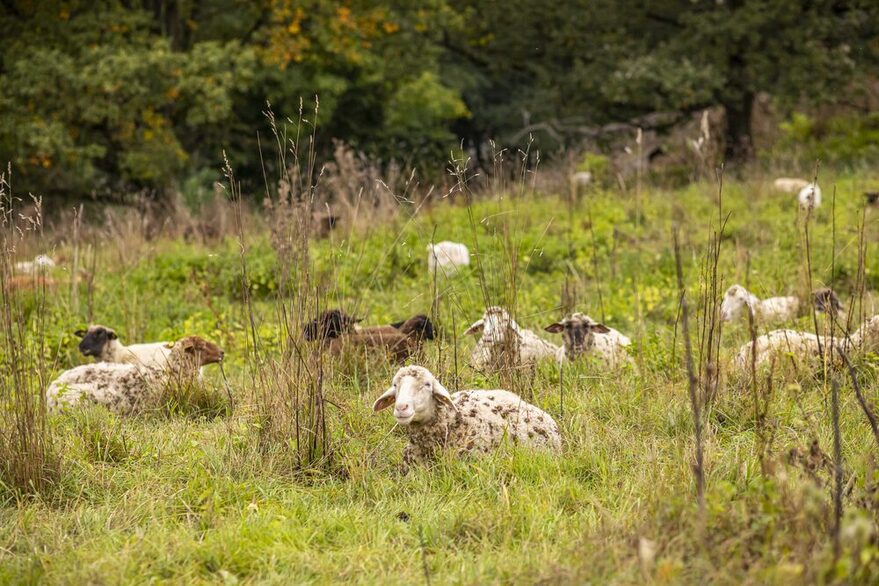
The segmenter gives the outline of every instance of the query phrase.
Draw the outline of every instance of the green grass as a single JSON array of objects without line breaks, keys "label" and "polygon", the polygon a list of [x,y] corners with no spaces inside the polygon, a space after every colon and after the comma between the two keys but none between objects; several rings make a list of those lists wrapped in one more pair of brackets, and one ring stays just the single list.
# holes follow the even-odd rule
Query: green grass
[{"label": "green grass", "polygon": [[[116,328],[124,341],[170,339],[194,332],[223,345],[236,410],[227,416],[225,391],[216,366],[206,369],[214,394],[198,395],[196,409],[178,405],[170,411],[122,419],[95,408],[51,420],[55,443],[62,456],[61,480],[49,495],[17,502],[0,486],[0,582],[101,583],[135,582],[424,583],[426,571],[433,583],[636,583],[648,578],[660,583],[778,583],[879,579],[875,505],[864,487],[873,483],[875,444],[849,385],[842,386],[841,427],[846,471],[855,477],[843,529],[843,556],[833,565],[831,494],[784,458],[793,447],[806,452],[813,438],[832,453],[829,399],[821,382],[781,372],[769,410],[774,437],[766,474],[756,458],[753,407],[745,384],[725,383],[706,420],[707,517],[699,519],[691,470],[693,438],[679,327],[676,339],[677,292],[670,235],[673,217],[682,224],[685,272],[694,304],[709,220],[716,220],[716,185],[702,184],[675,191],[646,190],[643,225],[632,223],[633,199],[616,192],[592,192],[574,212],[572,231],[564,201],[552,194],[489,198],[473,204],[474,231],[462,204],[441,202],[352,236],[340,232],[312,247],[315,269],[329,287],[329,305],[344,305],[377,324],[429,312],[433,295],[424,252],[431,235],[479,247],[490,301],[510,303],[503,231],[507,228],[518,262],[516,312],[520,323],[537,331],[556,319],[565,276],[573,269],[578,308],[633,337],[638,372],[608,373],[587,364],[565,370],[563,415],[557,369],[541,366],[529,391],[562,425],[565,447],[561,458],[509,447],[482,459],[445,459],[402,476],[399,467],[404,440],[387,412],[372,414],[371,403],[387,386],[395,369],[385,364],[334,373],[328,389],[333,464],[313,471],[292,470],[281,446],[268,460],[260,455],[247,362],[248,315],[241,301],[238,244],[231,239],[211,250],[170,240],[149,244],[124,263],[112,244],[101,252],[96,280],[96,321]],[[723,200],[730,215],[720,265],[724,286],[745,281],[758,296],[795,293],[803,284],[794,197],[773,193],[757,180],[726,185]],[[848,303],[857,268],[857,222],[867,175],[824,177],[825,204],[817,211],[812,231],[814,286],[831,283],[831,184],[838,185],[836,289]],[[500,379],[472,372],[466,364],[474,341],[459,336],[482,312],[485,302],[475,266],[453,279],[439,279],[442,362],[437,344],[429,345],[426,363],[445,380],[455,380],[453,333],[458,335],[458,388],[497,387]],[[248,235],[248,255],[259,334],[269,356],[279,352],[281,337],[273,295],[279,289],[277,263],[263,229]],[[57,371],[82,362],[71,332],[85,325],[84,307],[78,313],[65,292],[50,300],[47,347]],[[722,349],[727,360],[748,338],[746,323],[726,326]],[[877,404],[875,360],[861,360],[868,398]],[[636,547],[641,537],[656,544],[656,559],[642,564]],[[867,237],[872,248],[879,234],[872,210],[867,217]],[[868,289],[877,288],[875,262],[868,261]],[[804,317],[794,327],[811,329]]]}]

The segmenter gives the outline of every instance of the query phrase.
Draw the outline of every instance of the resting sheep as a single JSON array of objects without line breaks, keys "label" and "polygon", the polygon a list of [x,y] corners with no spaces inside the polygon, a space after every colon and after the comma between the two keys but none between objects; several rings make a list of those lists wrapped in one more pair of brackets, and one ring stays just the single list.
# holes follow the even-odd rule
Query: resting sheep
[{"label": "resting sheep", "polygon": [[[789,330],[775,330],[756,338],[756,365],[759,366],[769,362],[772,358],[781,354],[789,353],[796,359],[809,359],[821,356],[819,348],[826,353],[828,345],[841,348],[847,353],[852,349],[860,351],[875,351],[879,345],[879,314],[865,321],[858,330],[846,339],[841,337],[825,336],[818,337],[814,333]],[[752,358],[752,343],[748,342],[741,347],[734,360],[735,367],[741,370],[749,369]]]},{"label": "resting sheep", "polygon": [[591,354],[598,356],[608,367],[615,367],[632,361],[625,348],[631,345],[631,339],[614,329],[597,322],[587,315],[576,312],[558,322],[551,324],[544,329],[549,333],[561,333],[563,337],[563,345],[557,355],[558,361],[573,360],[580,356]]},{"label": "resting sheep", "polygon": [[541,360],[548,358],[557,358],[560,348],[538,336],[530,330],[521,328],[505,309],[495,306],[486,309],[481,319],[475,322],[465,331],[464,335],[482,334],[471,355],[471,365],[478,370],[496,370],[503,367],[531,367]]},{"label": "resting sheep", "polygon": [[55,411],[84,402],[90,402],[102,405],[119,414],[131,414],[149,405],[162,385],[174,382],[186,382],[197,378],[200,368],[205,365],[222,361],[224,354],[219,347],[197,336],[187,336],[171,344],[167,344],[169,352],[164,366],[102,362],[78,366],[64,372],[50,384],[46,392],[47,406],[50,411]]},{"label": "resting sheep", "polygon": [[467,266],[470,264],[470,258],[469,251],[466,245],[449,241],[444,241],[434,244],[428,244],[426,249],[428,253],[428,268],[431,273],[435,271],[439,267],[445,273],[451,274],[457,271],[458,267]]},{"label": "resting sheep", "polygon": [[[748,311],[752,311],[756,322],[764,324],[779,323],[794,320],[801,313],[802,305],[800,298],[795,296],[775,297],[761,300],[740,285],[735,284],[726,291],[721,306],[721,319],[725,321],[736,320],[747,315]],[[830,288],[823,288],[814,291],[811,296],[813,306],[816,311],[827,313],[829,309],[838,314],[842,312],[842,305],[836,294]]]},{"label": "resting sheep", "polygon": [[100,325],[91,325],[86,331],[78,330],[74,334],[82,338],[79,347],[80,352],[86,356],[93,356],[99,361],[114,363],[133,364],[149,367],[157,366],[164,367],[171,352],[168,342],[145,343],[126,346],[119,341],[117,333],[113,329]]},{"label": "resting sheep", "polygon": [[404,451],[403,462],[405,470],[412,464],[430,462],[439,450],[447,448],[459,453],[487,453],[497,448],[506,437],[514,443],[559,452],[562,446],[559,427],[550,415],[516,395],[504,390],[467,390],[452,394],[425,368],[418,366],[407,366],[400,369],[393,378],[392,386],[375,401],[372,409],[377,412],[393,405],[395,420],[408,434],[409,442]]},{"label": "resting sheep", "polygon": [[386,326],[360,327],[355,325],[360,320],[347,315],[342,310],[334,309],[325,312],[305,326],[304,336],[306,340],[320,340],[322,345],[334,354],[339,355],[358,349],[373,349],[385,352],[400,363],[420,350],[424,341],[434,339],[433,325],[428,317],[420,314],[412,317],[404,322]]},{"label": "resting sheep", "polygon": [[56,266],[55,261],[50,257],[42,254],[37,256],[31,261],[22,261],[15,263],[15,271],[19,273],[28,274],[32,274],[50,269]]}]

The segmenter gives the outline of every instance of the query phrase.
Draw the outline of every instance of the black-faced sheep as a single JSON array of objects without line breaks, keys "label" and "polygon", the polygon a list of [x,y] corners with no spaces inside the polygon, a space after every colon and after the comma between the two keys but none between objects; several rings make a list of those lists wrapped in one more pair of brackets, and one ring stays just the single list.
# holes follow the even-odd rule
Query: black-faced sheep
[{"label": "black-faced sheep", "polygon": [[428,369],[418,366],[406,366],[397,371],[390,388],[375,401],[372,409],[377,412],[393,405],[396,422],[406,431],[410,442],[404,450],[403,464],[406,469],[413,464],[427,462],[434,458],[438,450],[446,448],[459,453],[487,453],[497,448],[506,437],[514,443],[559,452],[562,446],[559,427],[550,415],[516,395],[504,390],[467,390],[450,394]]},{"label": "black-faced sheep", "polygon": [[[752,311],[757,322],[763,324],[781,323],[793,320],[801,313],[804,305],[798,297],[794,296],[774,297],[761,300],[741,286],[736,284],[730,287],[725,293],[721,305],[721,318],[725,321],[731,321],[747,316],[748,311]],[[814,291],[811,297],[812,304],[816,311],[827,313],[829,309],[838,314],[842,311],[842,305],[836,294],[830,288],[822,288]]]},{"label": "black-faced sheep", "polygon": [[134,364],[151,367],[156,366],[161,367],[165,365],[171,352],[169,342],[162,342],[127,345],[123,345],[114,329],[99,325],[91,325],[87,330],[77,330],[74,334],[81,338],[78,348],[83,355],[95,357],[99,361],[126,364]]},{"label": "black-faced sheep", "polygon": [[631,345],[631,339],[614,329],[597,322],[587,315],[576,312],[548,326],[544,329],[551,333],[561,333],[563,337],[563,345],[557,356],[559,361],[568,360],[573,360],[582,355],[593,354],[599,357],[607,366],[614,367],[632,361],[625,348]]},{"label": "black-faced sheep", "polygon": [[306,324],[304,334],[306,340],[320,340],[322,345],[335,354],[342,354],[359,349],[373,350],[387,354],[400,363],[419,351],[424,341],[434,339],[433,325],[427,316],[419,314],[405,321],[386,326],[359,327],[355,325],[361,320],[349,316],[341,310],[336,309],[324,312],[318,318]]}]

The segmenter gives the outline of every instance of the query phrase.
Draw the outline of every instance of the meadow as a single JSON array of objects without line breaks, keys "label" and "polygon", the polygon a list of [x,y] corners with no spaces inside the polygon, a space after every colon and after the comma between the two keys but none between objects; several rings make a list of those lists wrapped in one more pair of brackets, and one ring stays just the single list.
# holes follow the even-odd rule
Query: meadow
[{"label": "meadow", "polygon": [[[740,282],[762,298],[832,285],[857,323],[875,314],[877,215],[861,195],[878,181],[869,171],[820,170],[825,202],[808,219],[808,248],[795,196],[773,192],[769,175],[700,182],[676,189],[595,187],[573,202],[565,189],[524,179],[468,190],[397,195],[389,211],[344,225],[304,247],[280,214],[227,202],[234,227],[210,241],[186,240],[171,231],[147,239],[136,220],[80,227],[76,240],[69,225],[28,231],[17,241],[16,260],[49,248],[68,261],[53,270],[59,290],[5,296],[4,425],[12,430],[13,388],[33,399],[59,371],[90,360],[78,354],[74,331],[94,322],[114,327],[125,342],[173,339],[199,333],[226,349],[223,367],[207,367],[205,388],[148,413],[122,418],[96,406],[45,419],[46,482],[28,490],[0,476],[0,583],[306,583],[409,584],[572,583],[867,583],[879,580],[874,436],[845,372],[780,367],[756,384],[734,370],[730,358],[750,337],[747,320],[721,325],[718,390],[703,406],[704,506],[700,508],[693,466],[695,443],[672,233],[677,226],[695,358],[700,363],[707,346],[701,338],[715,302],[705,303],[711,241],[719,242],[716,290]],[[433,466],[399,472],[404,437],[388,412],[372,413],[372,402],[387,388],[397,367],[384,362],[309,356],[300,336],[303,321],[327,307],[341,307],[375,325],[429,313],[440,334],[420,358],[450,389],[509,388],[548,411],[561,424],[564,446],[560,457],[508,445],[483,459],[444,456]],[[632,337],[635,367],[611,372],[588,360],[560,369],[550,361],[531,373],[483,374],[467,364],[475,339],[461,335],[489,304],[509,307],[519,323],[560,344],[544,327],[574,308]],[[475,257],[471,266],[454,276],[428,273],[425,247],[440,239],[466,243]],[[870,353],[855,360],[859,382],[871,406],[879,400],[875,385],[879,357]],[[844,491],[835,509],[832,457],[835,436],[839,438]],[[839,422],[833,425],[833,385],[838,385]],[[792,329],[814,330],[812,318],[802,316]],[[70,280],[77,266],[88,268],[88,277]]]}]

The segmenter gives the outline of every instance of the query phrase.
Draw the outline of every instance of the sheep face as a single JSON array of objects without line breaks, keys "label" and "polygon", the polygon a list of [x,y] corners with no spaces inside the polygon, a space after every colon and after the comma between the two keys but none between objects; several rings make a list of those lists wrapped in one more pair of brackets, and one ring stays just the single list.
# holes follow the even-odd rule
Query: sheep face
[{"label": "sheep face", "polygon": [[358,323],[362,320],[348,315],[340,309],[332,309],[324,312],[318,317],[305,325],[303,333],[305,340],[310,341],[332,338],[336,338],[353,330],[354,324]]},{"label": "sheep face", "polygon": [[813,303],[816,311],[826,313],[838,313],[842,311],[843,307],[838,297],[832,289],[828,288],[821,288],[823,289],[818,289],[813,292]]},{"label": "sheep face", "polygon": [[565,351],[568,356],[575,356],[586,352],[593,347],[595,339],[595,333],[605,334],[610,332],[609,328],[586,315],[576,312],[560,321],[546,326],[545,331],[552,333],[562,333]]},{"label": "sheep face", "polygon": [[483,341],[490,343],[501,343],[505,342],[507,330],[519,331],[519,327],[506,310],[500,307],[494,306],[487,308],[482,318],[470,326],[464,333],[464,335],[472,335],[481,334]]},{"label": "sheep face", "polygon": [[408,366],[400,369],[393,378],[392,386],[376,400],[372,409],[377,412],[394,404],[394,417],[399,425],[406,426],[430,422],[435,418],[437,404],[442,403],[457,411],[449,393],[436,379],[431,372],[421,366]]},{"label": "sheep face", "polygon": [[433,325],[429,318],[425,315],[419,314],[403,322],[397,322],[390,325],[408,335],[414,334],[416,338],[428,340],[434,340],[435,335]]},{"label": "sheep face", "polygon": [[74,334],[83,339],[78,346],[79,350],[83,355],[88,356],[101,357],[110,342],[118,339],[116,332],[110,328],[99,325],[90,325],[87,331],[77,330]]},{"label": "sheep face", "polygon": [[754,297],[745,289],[739,285],[732,285],[726,292],[722,301],[720,311],[722,321],[731,321],[736,319],[741,315],[744,308],[749,307],[754,311]]},{"label": "sheep face", "polygon": [[187,336],[167,345],[172,351],[172,356],[183,366],[194,369],[210,364],[222,362],[224,355],[224,351],[218,346],[198,336]]}]

